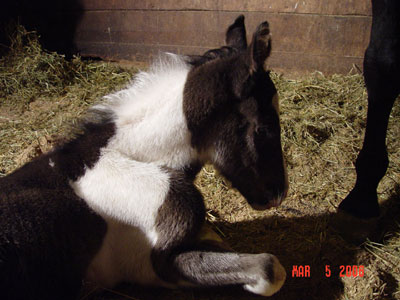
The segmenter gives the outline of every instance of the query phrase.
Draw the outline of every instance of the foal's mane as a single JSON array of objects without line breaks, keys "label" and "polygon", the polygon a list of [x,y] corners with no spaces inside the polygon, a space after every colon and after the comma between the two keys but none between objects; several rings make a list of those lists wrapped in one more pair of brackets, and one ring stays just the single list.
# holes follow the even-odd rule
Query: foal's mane
[{"label": "foal's mane", "polygon": [[192,65],[194,67],[198,67],[208,62],[213,60],[218,59],[229,57],[239,53],[240,50],[236,48],[228,46],[222,46],[224,47],[209,50],[202,55],[196,55],[188,56],[187,59],[188,64]]},{"label": "foal's mane", "polygon": [[159,82],[166,78],[178,73],[188,73],[191,67],[185,56],[181,56],[171,53],[160,53],[152,63],[147,71],[139,71],[130,81],[125,88],[105,96],[102,98],[101,102],[89,109],[86,122],[93,123],[99,123],[108,122],[116,118],[117,111],[126,104],[131,105],[138,101],[139,95],[149,90],[156,88]]}]

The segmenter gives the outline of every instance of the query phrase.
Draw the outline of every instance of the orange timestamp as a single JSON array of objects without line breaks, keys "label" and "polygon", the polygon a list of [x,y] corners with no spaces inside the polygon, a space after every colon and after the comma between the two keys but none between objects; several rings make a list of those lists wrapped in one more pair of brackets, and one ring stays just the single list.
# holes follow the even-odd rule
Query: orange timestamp
[{"label": "orange timestamp", "polygon": [[[339,268],[339,277],[364,277],[365,273],[363,265],[340,265]],[[308,265],[293,265],[292,268],[292,277],[305,277],[303,278],[311,277],[311,267]],[[329,265],[325,265],[325,276],[327,277],[331,277],[332,275],[331,266]]]}]

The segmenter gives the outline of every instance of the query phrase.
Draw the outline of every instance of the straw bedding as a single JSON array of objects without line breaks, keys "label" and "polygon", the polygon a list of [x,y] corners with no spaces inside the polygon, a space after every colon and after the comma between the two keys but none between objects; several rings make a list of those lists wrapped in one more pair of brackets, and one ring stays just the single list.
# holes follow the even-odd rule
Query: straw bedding
[{"label": "straw bedding", "polygon": [[[387,174],[379,186],[379,194],[383,207],[383,216],[379,223],[384,239],[378,242],[367,242],[360,246],[355,246],[347,242],[329,226],[339,202],[347,195],[355,181],[354,161],[361,147],[366,123],[367,97],[361,73],[326,76],[320,73],[314,73],[294,80],[273,72],[273,79],[280,94],[281,108],[282,140],[288,167],[290,187],[288,198],[280,207],[263,212],[252,211],[237,191],[228,188],[228,184],[215,171],[212,166],[205,166],[195,181],[205,198],[207,207],[207,220],[218,234],[237,251],[256,253],[269,252],[278,256],[288,272],[288,278],[283,288],[273,299],[400,299],[400,230],[398,222],[400,214],[399,191],[400,173],[400,108],[397,103],[392,113],[387,140],[390,164]],[[49,150],[57,142],[67,136],[87,108],[102,96],[123,86],[136,73],[136,68],[102,62],[85,60],[78,57],[67,61],[63,56],[42,50],[36,34],[18,26],[13,36],[9,53],[0,59],[0,176],[4,176],[34,157]],[[149,289],[124,285],[113,291],[88,287],[81,295],[85,299],[259,299],[236,288],[219,289],[210,291]],[[365,269],[364,277],[339,277],[340,265],[363,265]],[[309,265],[311,269],[311,278],[293,278],[291,272],[294,265]],[[329,278],[325,274],[328,264],[332,273]]]}]

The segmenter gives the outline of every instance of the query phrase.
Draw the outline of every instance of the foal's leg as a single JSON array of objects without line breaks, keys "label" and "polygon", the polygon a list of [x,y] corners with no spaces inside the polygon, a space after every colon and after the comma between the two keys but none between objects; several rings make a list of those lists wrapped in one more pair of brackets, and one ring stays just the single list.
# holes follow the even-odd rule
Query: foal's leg
[{"label": "foal's leg", "polygon": [[159,239],[153,250],[152,260],[155,271],[164,281],[176,286],[210,287],[214,286],[241,285],[247,290],[257,294],[268,296],[273,294],[279,290],[283,284],[286,274],[284,269],[276,257],[270,254],[242,254],[230,252],[221,247],[210,246],[199,240],[199,233],[204,221],[204,207],[202,197],[191,182],[180,179],[175,179],[165,202],[158,212],[157,231]]},{"label": "foal's leg", "polygon": [[285,280],[286,274],[284,269],[274,255],[264,253],[262,254],[243,254],[228,252],[222,252],[203,250],[199,246],[197,250],[189,250],[176,253],[172,258],[172,268],[175,269],[183,281],[181,285],[206,286],[242,285],[247,290],[259,295],[270,296],[277,292],[282,286]]}]

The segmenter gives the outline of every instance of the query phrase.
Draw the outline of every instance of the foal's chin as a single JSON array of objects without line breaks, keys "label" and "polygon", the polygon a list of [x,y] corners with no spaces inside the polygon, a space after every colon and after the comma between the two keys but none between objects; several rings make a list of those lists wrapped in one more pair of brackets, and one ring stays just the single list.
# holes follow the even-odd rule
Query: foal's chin
[{"label": "foal's chin", "polygon": [[282,202],[286,195],[282,195],[270,200],[269,201],[264,203],[260,202],[249,202],[249,204],[254,210],[261,211],[266,210],[271,208],[280,206]]}]

